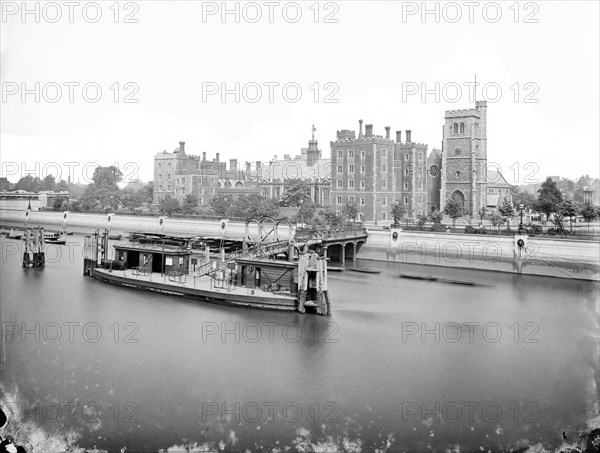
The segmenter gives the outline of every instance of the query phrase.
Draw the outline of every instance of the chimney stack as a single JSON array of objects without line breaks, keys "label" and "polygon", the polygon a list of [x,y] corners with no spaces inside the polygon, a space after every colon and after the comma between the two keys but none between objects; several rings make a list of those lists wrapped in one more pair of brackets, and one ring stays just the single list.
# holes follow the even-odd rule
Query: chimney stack
[{"label": "chimney stack", "polygon": [[362,138],[363,134],[363,130],[362,128],[363,124],[363,120],[361,118],[359,121],[359,138]]},{"label": "chimney stack", "polygon": [[202,160],[205,161],[206,161],[206,152],[201,153],[203,154],[203,156]]},{"label": "chimney stack", "polygon": [[185,143],[184,141],[180,141],[179,144],[179,148],[181,153],[185,153]]},{"label": "chimney stack", "polygon": [[400,130],[396,131],[396,141],[397,143],[401,143],[401,136],[402,132],[403,131]]},{"label": "chimney stack", "polygon": [[216,162],[219,162],[220,153],[216,153]]},{"label": "chimney stack", "polygon": [[251,164],[250,162],[246,162],[246,171],[247,175],[249,175],[251,171]]},{"label": "chimney stack", "polygon": [[373,124],[367,124],[365,127],[365,136],[369,138],[372,137]]},{"label": "chimney stack", "polygon": [[411,130],[406,130],[406,142],[408,143],[412,143],[411,136]]},{"label": "chimney stack", "polygon": [[390,126],[386,126],[385,128],[386,132],[386,137],[384,138],[389,139],[390,139],[390,128],[391,130]]}]

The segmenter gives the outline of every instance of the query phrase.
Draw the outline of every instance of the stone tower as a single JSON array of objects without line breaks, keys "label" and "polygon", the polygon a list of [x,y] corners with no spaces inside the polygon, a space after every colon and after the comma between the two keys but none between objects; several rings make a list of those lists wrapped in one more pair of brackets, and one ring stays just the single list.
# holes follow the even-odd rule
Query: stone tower
[{"label": "stone tower", "polygon": [[487,143],[486,134],[487,106],[485,101],[477,101],[475,108],[460,110],[445,111],[445,122],[443,131],[442,176],[440,195],[440,203],[443,210],[448,199],[454,198],[463,204],[466,215],[477,215],[478,211],[486,205],[487,177]]}]

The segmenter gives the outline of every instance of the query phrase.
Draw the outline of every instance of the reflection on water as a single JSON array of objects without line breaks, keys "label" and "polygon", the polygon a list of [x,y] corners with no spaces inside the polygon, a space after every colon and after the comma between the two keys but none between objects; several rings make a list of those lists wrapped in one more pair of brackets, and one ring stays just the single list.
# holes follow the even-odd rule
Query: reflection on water
[{"label": "reflection on water", "polygon": [[[509,274],[384,263],[360,262],[355,265],[382,270],[376,275],[346,272],[329,274],[334,315],[327,317],[230,308],[110,286],[82,276],[82,255],[64,256],[43,270],[21,269],[19,254],[3,254],[1,296],[8,371],[7,380],[15,383],[31,405],[38,401],[40,410],[31,414],[52,428],[50,407],[61,406],[60,424],[78,429],[83,435],[81,445],[151,451],[185,442],[223,441],[240,449],[291,445],[299,433],[323,440],[330,436],[362,441],[363,452],[383,445],[392,436],[390,451],[402,449],[439,451],[459,444],[464,451],[505,448],[527,442],[556,446],[562,442],[562,432],[576,433],[591,414],[589,404],[597,399],[593,384],[598,377],[596,320],[598,287],[592,282],[534,277],[516,278]],[[400,271],[479,281],[487,286],[473,287],[398,278]],[[69,240],[81,247],[81,238],[74,236]]]}]

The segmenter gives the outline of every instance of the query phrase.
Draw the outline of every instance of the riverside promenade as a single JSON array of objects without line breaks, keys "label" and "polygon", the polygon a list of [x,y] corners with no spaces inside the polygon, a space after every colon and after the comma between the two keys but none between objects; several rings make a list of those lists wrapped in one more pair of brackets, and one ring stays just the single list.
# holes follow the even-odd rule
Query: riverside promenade
[{"label": "riverside promenade", "polygon": [[402,231],[399,236],[399,240],[393,243],[388,230],[368,230],[367,244],[359,250],[357,259],[465,268],[515,273],[520,264],[522,274],[593,280],[599,281],[600,275],[600,242],[557,238],[528,237],[526,250],[519,251],[519,247],[515,245],[515,238],[510,236],[476,235],[449,233]]}]

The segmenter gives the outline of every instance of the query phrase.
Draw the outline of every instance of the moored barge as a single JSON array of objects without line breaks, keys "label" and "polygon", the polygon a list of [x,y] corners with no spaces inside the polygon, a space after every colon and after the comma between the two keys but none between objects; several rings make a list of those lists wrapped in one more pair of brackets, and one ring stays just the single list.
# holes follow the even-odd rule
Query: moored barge
[{"label": "moored barge", "polygon": [[[278,244],[268,252],[264,246],[256,245],[233,254],[221,253],[218,258],[211,256],[209,248],[194,238],[159,235],[139,235],[132,240],[113,244],[114,251],[110,259],[108,230],[85,237],[84,274],[109,284],[185,297],[200,301],[230,306],[314,313],[329,316],[331,309],[327,285],[327,261],[312,251],[296,253],[293,242]],[[286,250],[287,260],[273,258],[280,256],[279,249]]]}]

